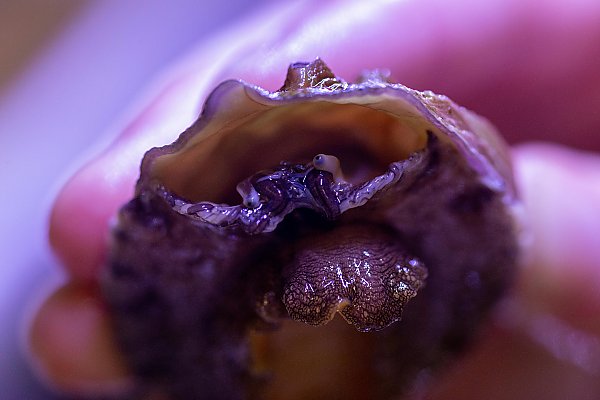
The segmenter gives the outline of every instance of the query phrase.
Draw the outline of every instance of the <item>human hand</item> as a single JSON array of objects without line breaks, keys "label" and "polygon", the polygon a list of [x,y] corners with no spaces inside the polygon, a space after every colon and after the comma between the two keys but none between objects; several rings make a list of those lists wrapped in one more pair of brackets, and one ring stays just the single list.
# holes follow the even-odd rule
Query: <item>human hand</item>
[{"label": "human hand", "polygon": [[[600,51],[598,47],[600,8],[590,1],[575,6],[531,1],[482,3],[463,1],[452,4],[432,2],[360,3],[290,4],[271,11],[270,19],[263,16],[217,38],[180,65],[153,98],[110,147],[77,173],[58,196],[51,218],[51,241],[71,280],[44,303],[32,325],[31,345],[41,371],[58,387],[70,392],[91,393],[119,390],[128,383],[127,371],[114,345],[105,308],[97,294],[96,279],[103,263],[109,219],[130,198],[143,152],[152,146],[170,143],[194,119],[207,92],[225,78],[240,78],[272,90],[278,87],[290,62],[321,57],[341,76],[352,80],[362,69],[389,67],[395,79],[411,87],[438,91],[494,121],[512,142],[543,138],[599,151],[600,140],[591,134],[600,127],[600,75]],[[501,317],[497,318],[474,351],[432,389],[433,398],[537,398],[596,398],[600,390],[596,383],[600,366],[582,364],[577,352],[585,351],[600,358],[600,315],[599,216],[600,161],[597,156],[550,145],[537,144],[518,147],[514,152],[515,170],[527,211],[526,215],[534,239],[515,292]],[[574,348],[568,342],[574,333],[581,334]],[[553,349],[548,340],[560,344]]]}]

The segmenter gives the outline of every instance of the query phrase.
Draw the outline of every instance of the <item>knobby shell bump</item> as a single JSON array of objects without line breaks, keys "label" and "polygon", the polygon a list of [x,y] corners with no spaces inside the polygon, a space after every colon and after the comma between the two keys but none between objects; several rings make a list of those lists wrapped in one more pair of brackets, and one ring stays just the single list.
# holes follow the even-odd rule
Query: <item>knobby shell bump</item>
[{"label": "knobby shell bump", "polygon": [[[442,96],[389,82],[384,71],[367,72],[354,84],[335,76],[319,58],[313,62],[291,64],[283,87],[274,93],[241,81],[225,81],[209,97],[199,119],[171,145],[149,150],[143,160],[134,198],[122,208],[112,233],[110,257],[102,283],[103,294],[114,316],[114,327],[120,345],[139,383],[136,394],[159,393],[174,399],[280,399],[337,397],[392,399],[410,391],[468,346],[478,327],[511,284],[519,254],[518,228],[514,215],[518,203],[506,146],[489,122]],[[311,372],[294,366],[307,357],[328,368],[324,383],[291,384],[300,377],[311,382]],[[355,358],[343,362],[334,350],[316,351],[323,340],[346,348]],[[289,332],[305,332],[312,346],[304,346]],[[300,395],[289,389],[298,386],[303,390]]]}]

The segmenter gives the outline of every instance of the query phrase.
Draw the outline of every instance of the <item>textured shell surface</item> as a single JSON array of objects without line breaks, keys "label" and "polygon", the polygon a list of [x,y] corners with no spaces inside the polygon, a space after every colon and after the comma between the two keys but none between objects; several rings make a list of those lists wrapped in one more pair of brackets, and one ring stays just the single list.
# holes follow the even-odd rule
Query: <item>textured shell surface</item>
[{"label": "textured shell surface", "polygon": [[[466,349],[492,308],[513,282],[519,255],[518,226],[514,217],[519,205],[506,146],[491,123],[433,92],[420,92],[390,81],[385,71],[366,72],[353,84],[335,76],[320,58],[312,62],[291,64],[283,87],[274,93],[241,81],[225,81],[209,96],[199,119],[172,144],[149,150],[143,160],[134,198],[122,208],[112,236],[110,257],[102,283],[103,293],[113,313],[116,334],[125,355],[139,381],[137,396],[154,391],[175,399],[364,398],[393,399],[415,390],[430,374]],[[360,355],[346,363],[329,354],[301,346],[298,340],[286,341],[284,354],[272,355],[268,343],[281,340],[277,332],[308,325],[323,333],[341,319],[351,328],[335,335],[316,333],[315,341],[332,339]],[[345,373],[332,373],[327,385],[312,385],[300,394],[282,393],[294,384],[277,386],[277,374],[298,362],[298,353]],[[287,382],[307,372],[298,370],[285,377]]]}]

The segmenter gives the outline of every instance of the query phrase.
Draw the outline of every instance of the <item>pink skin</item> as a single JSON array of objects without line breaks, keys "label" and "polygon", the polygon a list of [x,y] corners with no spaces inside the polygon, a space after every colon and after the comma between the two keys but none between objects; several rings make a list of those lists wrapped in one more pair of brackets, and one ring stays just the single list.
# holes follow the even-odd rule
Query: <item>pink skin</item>
[{"label": "pink skin", "polygon": [[[281,85],[288,63],[322,57],[338,75],[351,80],[364,69],[387,67],[397,81],[418,89],[433,89],[491,119],[512,143],[542,139],[595,151],[600,150],[600,76],[600,2],[589,0],[566,2],[551,0],[432,1],[358,2],[292,3],[275,8],[219,36],[176,66],[113,143],[72,177],[57,198],[51,217],[50,239],[72,282],[48,299],[37,314],[30,336],[37,369],[56,388],[73,393],[93,393],[114,390],[126,383],[126,372],[111,339],[105,310],[95,294],[95,281],[103,263],[110,218],[116,214],[118,207],[130,198],[143,152],[152,146],[170,143],[196,117],[204,98],[219,81],[237,77],[274,91]],[[537,316],[554,316],[569,329],[593,339],[579,341],[575,349],[600,352],[600,322],[600,156],[549,144],[527,144],[513,149],[516,176],[525,204],[525,213],[533,240],[513,298],[487,330],[479,345],[431,391],[431,399],[469,398],[597,398],[600,393],[600,370],[579,365],[576,359],[557,357],[559,339],[544,341],[530,322]],[[88,352],[86,358],[71,350],[73,341]],[[71,336],[60,334],[67,326]]]}]

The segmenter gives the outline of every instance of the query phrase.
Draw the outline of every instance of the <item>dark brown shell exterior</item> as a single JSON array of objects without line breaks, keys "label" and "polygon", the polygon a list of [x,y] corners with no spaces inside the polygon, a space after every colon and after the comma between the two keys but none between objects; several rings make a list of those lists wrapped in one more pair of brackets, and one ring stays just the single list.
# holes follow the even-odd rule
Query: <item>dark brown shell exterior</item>
[{"label": "dark brown shell exterior", "polygon": [[[382,73],[366,74],[357,84],[349,84],[334,75],[321,60],[291,65],[284,87],[273,94],[238,81],[226,81],[211,94],[198,121],[172,145],[150,150],[144,158],[135,197],[121,209],[117,226],[113,230],[110,257],[101,289],[113,313],[115,329],[121,346],[139,381],[139,396],[150,391],[163,393],[175,399],[257,399],[269,379],[253,370],[248,332],[276,328],[282,319],[290,318],[315,325],[327,322],[337,311],[358,330],[375,337],[372,369],[377,376],[377,386],[368,390],[377,399],[395,398],[413,387],[416,377],[444,363],[467,346],[483,320],[512,282],[518,257],[518,231],[513,212],[518,206],[505,146],[489,123],[444,97],[386,82]],[[349,181],[336,181],[328,171],[320,171],[310,159],[320,151],[338,156]],[[257,190],[259,203],[235,206],[235,185],[249,176],[246,185]]]}]

